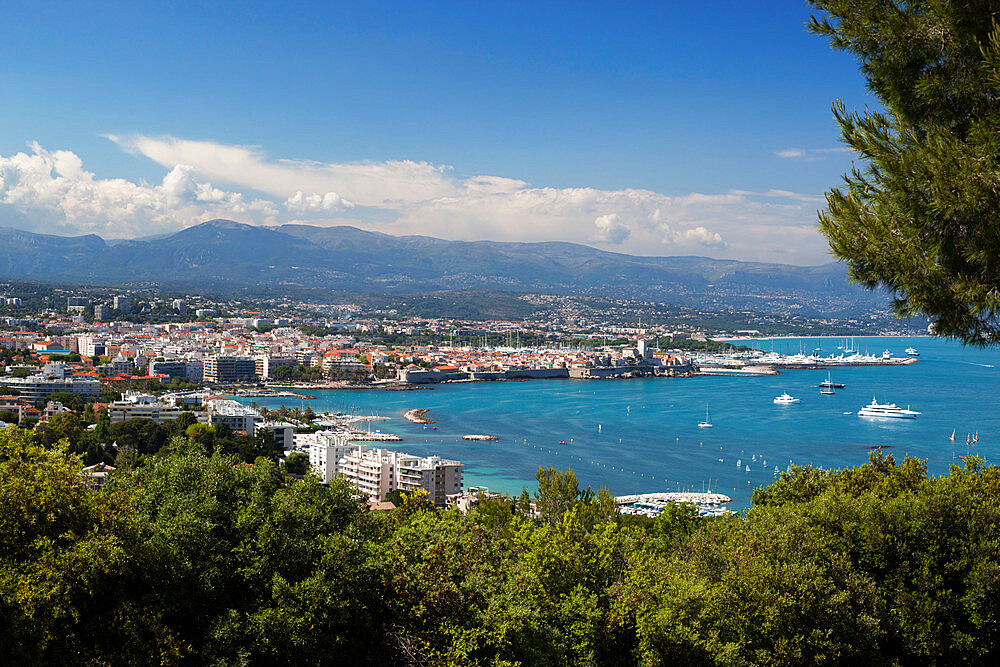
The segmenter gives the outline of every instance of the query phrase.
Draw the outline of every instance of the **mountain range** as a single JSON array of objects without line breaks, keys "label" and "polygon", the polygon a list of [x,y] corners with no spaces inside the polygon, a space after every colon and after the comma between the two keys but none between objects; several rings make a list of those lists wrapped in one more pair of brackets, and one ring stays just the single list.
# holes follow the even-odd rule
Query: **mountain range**
[{"label": "mountain range", "polygon": [[791,308],[806,314],[844,315],[885,309],[887,295],[865,291],[847,280],[844,265],[835,262],[811,267],[714,259],[694,256],[650,257],[615,253],[567,242],[520,243],[484,241],[451,241],[421,236],[396,236],[344,226],[326,227],[292,224],[270,227],[248,225],[226,220],[213,220],[158,238],[109,242],[95,235],[65,237],[0,227],[0,276],[13,279],[84,282],[94,284],[155,283],[168,287],[235,290],[249,292],[279,289],[399,294],[455,290],[487,290],[524,293],[534,292],[644,299],[717,308],[786,312]]}]

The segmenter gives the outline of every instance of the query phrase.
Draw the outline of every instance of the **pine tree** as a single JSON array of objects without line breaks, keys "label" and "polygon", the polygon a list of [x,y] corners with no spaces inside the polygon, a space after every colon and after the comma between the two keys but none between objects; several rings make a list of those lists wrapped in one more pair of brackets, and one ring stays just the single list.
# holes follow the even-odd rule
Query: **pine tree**
[{"label": "pine tree", "polygon": [[827,210],[820,213],[820,225],[836,256],[847,262],[852,278],[871,290],[881,284],[892,293],[897,316],[924,314],[934,319],[936,334],[958,337],[971,344],[986,345],[1000,343],[1000,66],[1000,0],[810,0],[810,4],[827,14],[810,19],[809,29],[828,38],[834,48],[855,54],[870,89],[885,104],[882,111],[849,112],[839,100],[832,106],[845,143],[857,153],[862,163],[844,177],[844,185],[827,193]]}]

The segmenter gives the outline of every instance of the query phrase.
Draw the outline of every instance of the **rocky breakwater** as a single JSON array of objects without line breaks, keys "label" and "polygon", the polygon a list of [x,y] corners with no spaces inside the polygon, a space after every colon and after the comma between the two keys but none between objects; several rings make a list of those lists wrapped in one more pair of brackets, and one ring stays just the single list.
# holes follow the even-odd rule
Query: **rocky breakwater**
[{"label": "rocky breakwater", "polygon": [[412,409],[405,412],[403,416],[407,421],[418,424],[430,424],[435,423],[434,421],[425,416],[429,409]]}]

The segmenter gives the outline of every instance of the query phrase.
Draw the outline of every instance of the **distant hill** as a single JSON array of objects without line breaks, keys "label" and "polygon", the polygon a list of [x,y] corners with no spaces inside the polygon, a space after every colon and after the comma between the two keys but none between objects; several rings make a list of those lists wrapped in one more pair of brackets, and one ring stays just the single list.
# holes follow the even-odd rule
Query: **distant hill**
[{"label": "distant hill", "polygon": [[692,257],[644,257],[608,252],[578,244],[559,242],[527,243],[450,241],[422,236],[394,236],[345,226],[319,227],[305,225],[255,226],[215,219],[163,237],[109,243],[96,236],[59,237],[0,227],[0,276],[25,279],[83,281],[93,283],[154,282],[169,286],[201,286],[250,291],[279,288],[345,291],[355,293],[407,293],[456,290],[532,292],[638,298],[691,305],[784,312],[798,308],[804,314],[848,314],[885,306],[885,295],[869,293],[847,281],[844,267],[837,263],[808,267]]}]

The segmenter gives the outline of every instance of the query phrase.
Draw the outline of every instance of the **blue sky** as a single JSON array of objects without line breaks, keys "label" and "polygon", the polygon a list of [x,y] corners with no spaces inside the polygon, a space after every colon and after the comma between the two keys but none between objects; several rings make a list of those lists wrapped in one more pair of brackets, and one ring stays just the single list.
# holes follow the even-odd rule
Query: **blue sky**
[{"label": "blue sky", "polygon": [[53,233],[98,233],[106,237],[142,237],[222,216],[257,223],[349,224],[390,233],[423,233],[447,238],[513,240],[572,240],[611,250],[655,255],[694,254],[807,264],[827,261],[825,245],[814,229],[822,194],[850,167],[852,155],[840,149],[829,103],[839,97],[852,107],[872,104],[854,60],[803,29],[810,12],[805,3],[777,1],[755,6],[734,2],[694,3],[359,3],[355,4],[171,3],[8,3],[0,29],[7,50],[0,62],[3,108],[0,119],[0,224]]}]

